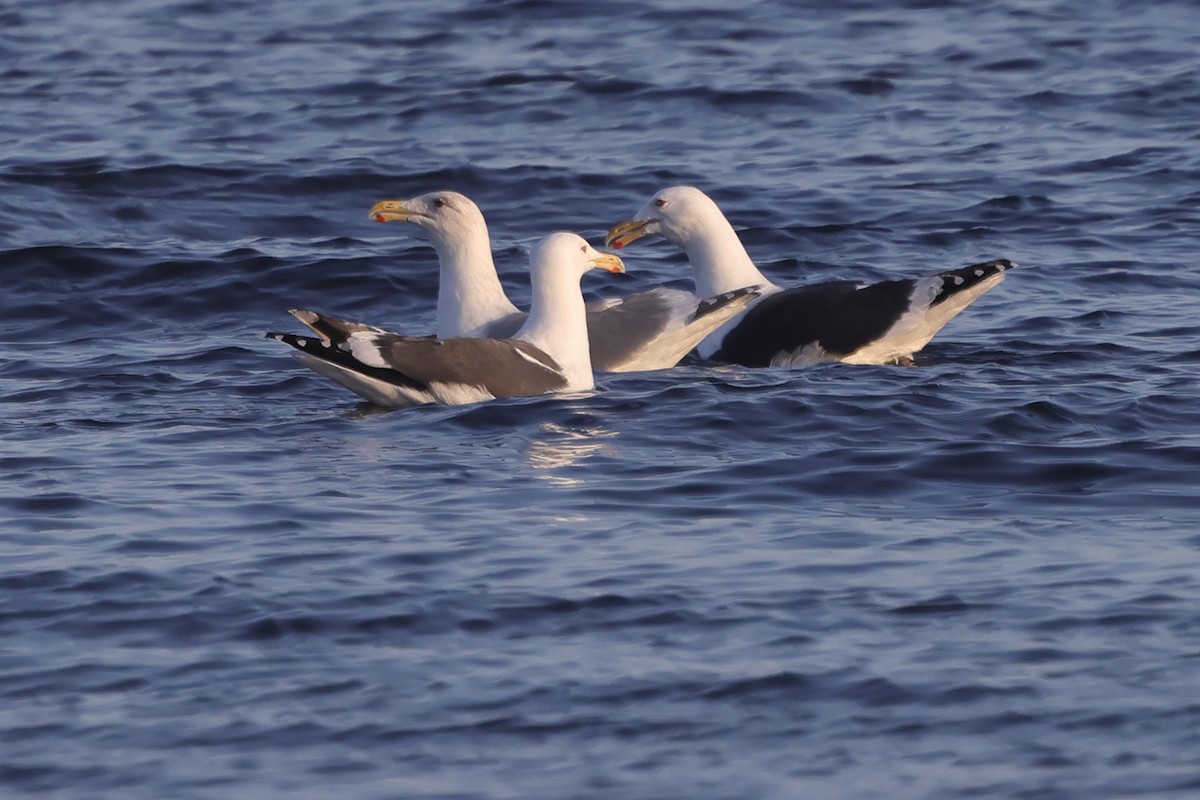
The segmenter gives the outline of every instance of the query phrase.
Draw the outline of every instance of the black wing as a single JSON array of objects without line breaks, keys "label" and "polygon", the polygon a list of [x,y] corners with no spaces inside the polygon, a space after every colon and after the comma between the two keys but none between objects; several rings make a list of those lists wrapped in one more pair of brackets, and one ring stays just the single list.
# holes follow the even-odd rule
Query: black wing
[{"label": "black wing", "polygon": [[893,280],[859,288],[859,284],[849,281],[827,282],[784,290],[760,300],[725,337],[712,359],[754,367],[769,367],[777,356],[796,352],[815,344],[833,358],[851,353],[883,335],[908,307],[914,284],[913,280]]}]

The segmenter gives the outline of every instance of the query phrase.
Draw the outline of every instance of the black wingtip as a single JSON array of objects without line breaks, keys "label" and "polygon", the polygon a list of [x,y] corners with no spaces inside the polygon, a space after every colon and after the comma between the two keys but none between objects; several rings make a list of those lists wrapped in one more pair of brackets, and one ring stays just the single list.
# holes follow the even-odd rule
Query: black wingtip
[{"label": "black wingtip", "polygon": [[269,331],[265,334],[265,338],[272,339],[291,346],[299,350],[305,351],[315,349],[320,341],[317,337],[298,335],[287,333]]},{"label": "black wingtip", "polygon": [[939,274],[942,283],[930,305],[935,306],[962,292],[970,290],[985,280],[997,276],[1002,280],[1007,271],[1016,267],[1016,263],[1008,259],[995,259],[990,261],[978,263]]}]

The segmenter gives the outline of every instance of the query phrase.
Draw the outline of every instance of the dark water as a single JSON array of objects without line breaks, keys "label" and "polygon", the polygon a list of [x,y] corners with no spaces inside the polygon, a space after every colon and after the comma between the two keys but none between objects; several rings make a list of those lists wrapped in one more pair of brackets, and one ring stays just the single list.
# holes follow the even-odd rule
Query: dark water
[{"label": "dark water", "polygon": [[[1191,798],[1200,795],[1200,271],[1200,8],[1190,2],[741,2],[314,2],[20,1],[0,6],[0,263],[3,270],[0,618],[0,794],[10,798]],[[907,275],[1003,256],[1023,266],[939,335],[912,369],[826,365],[790,371],[700,367],[602,378],[594,394],[378,413],[295,363],[261,331],[294,325],[284,310],[294,305],[416,330],[432,328],[433,254],[406,226],[370,224],[365,213],[375,200],[449,187],[473,195],[490,219],[504,282],[523,304],[527,245],[553,228],[597,238],[665,184],[699,184],[724,206],[762,268],[780,282]],[[587,278],[590,293],[623,292],[688,279],[683,258],[662,241],[628,249],[628,278]]]}]

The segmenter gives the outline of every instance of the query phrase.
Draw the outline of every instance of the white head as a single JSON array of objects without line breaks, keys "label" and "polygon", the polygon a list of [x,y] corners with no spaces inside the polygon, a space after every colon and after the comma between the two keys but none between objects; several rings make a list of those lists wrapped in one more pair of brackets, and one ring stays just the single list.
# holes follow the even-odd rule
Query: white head
[{"label": "white head", "polygon": [[645,236],[658,234],[685,250],[694,273],[697,294],[707,296],[755,285],[771,288],[770,284],[754,265],[734,230],[714,201],[698,189],[690,186],[672,186],[657,192],[637,213],[634,218],[614,225],[607,234],[606,245],[618,249]]},{"label": "white head", "polygon": [[690,186],[672,186],[659,191],[639,209],[632,219],[617,224],[609,232],[606,241],[607,245],[618,249],[642,237],[657,234],[686,249],[687,243],[706,234],[712,227],[714,220],[724,220],[724,216],[714,201],[700,190]]},{"label": "white head", "polygon": [[545,277],[568,275],[573,276],[577,282],[579,277],[591,269],[602,269],[615,273],[625,272],[622,260],[615,255],[597,251],[579,235],[569,232],[555,232],[546,236],[536,243],[531,253],[531,271],[535,283]]},{"label": "white head", "polygon": [[377,203],[370,210],[369,217],[379,222],[400,221],[412,223],[431,239],[435,246],[453,244],[481,231],[487,237],[487,227],[482,213],[471,199],[457,192],[445,190],[422,194],[407,200],[384,200]]}]

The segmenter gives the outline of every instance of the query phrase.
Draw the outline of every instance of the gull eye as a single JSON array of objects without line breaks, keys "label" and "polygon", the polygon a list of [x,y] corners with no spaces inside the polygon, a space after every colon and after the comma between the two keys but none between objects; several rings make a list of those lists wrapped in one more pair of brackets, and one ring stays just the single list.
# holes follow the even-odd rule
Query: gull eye
[{"label": "gull eye", "polygon": [[664,207],[668,202],[663,198],[658,198],[654,200],[654,205],[659,208]]},{"label": "gull eye", "polygon": [[580,247],[580,252],[586,254],[587,250],[587,245],[585,244]]},{"label": "gull eye", "polygon": [[440,197],[435,199],[433,203],[436,208],[443,208],[449,204],[444,198],[440,198]]}]

